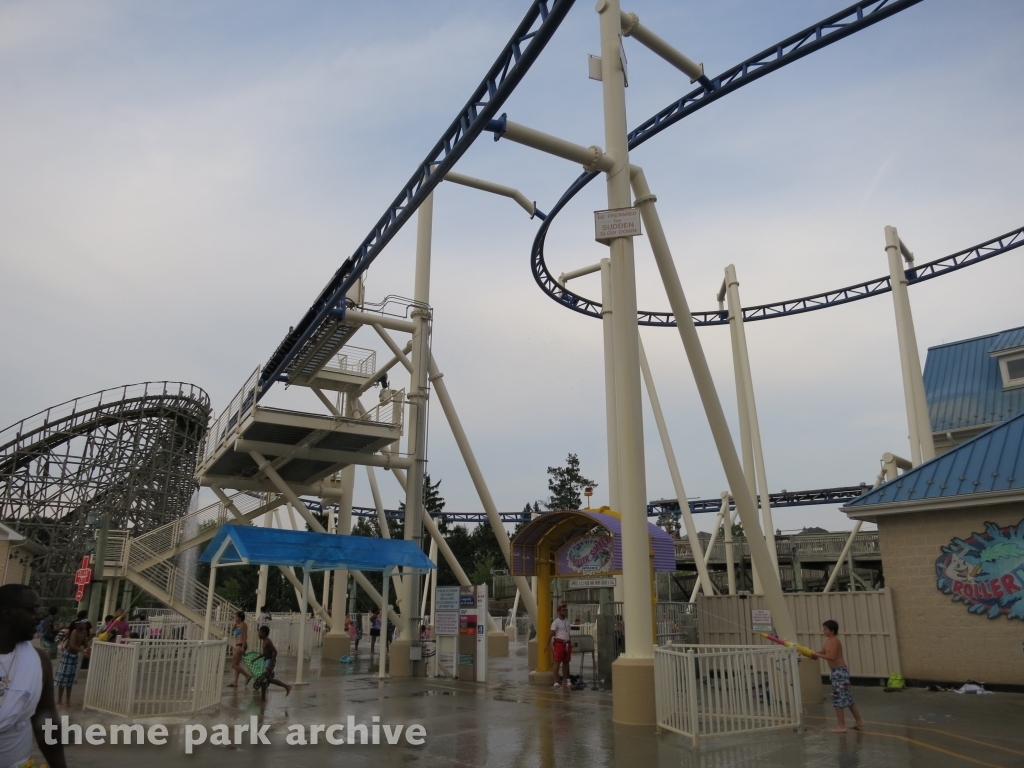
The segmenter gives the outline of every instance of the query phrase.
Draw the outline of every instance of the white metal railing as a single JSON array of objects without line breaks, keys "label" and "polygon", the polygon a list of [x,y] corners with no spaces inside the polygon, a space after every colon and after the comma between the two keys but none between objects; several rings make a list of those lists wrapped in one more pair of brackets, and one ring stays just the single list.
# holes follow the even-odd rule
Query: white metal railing
[{"label": "white metal railing", "polygon": [[131,719],[156,716],[189,715],[220,704],[227,641],[133,640],[125,643],[96,643],[93,647],[83,707]]},{"label": "white metal railing", "polygon": [[[152,551],[142,540],[129,540],[127,556],[127,568],[133,572],[126,575],[131,579],[135,573],[148,583],[142,587],[152,586],[166,594],[172,607],[179,605],[205,617],[208,591],[208,586],[175,566],[169,560],[158,558],[159,553]],[[212,618],[215,622],[227,621],[239,609],[227,600],[214,593]],[[157,597],[163,599],[158,593]]]},{"label": "white metal railing", "polygon": [[674,645],[654,649],[657,726],[689,737],[694,747],[705,737],[800,726],[801,722],[801,704],[797,651],[784,647]]},{"label": "white metal railing", "polygon": [[[133,538],[133,546],[140,545],[156,555],[171,556],[178,545],[197,536],[208,528],[215,528],[233,519],[225,504],[218,500],[211,504],[182,516],[171,522]],[[239,512],[246,514],[258,508],[262,502],[257,495],[246,492],[238,492],[228,498]]]},{"label": "white metal railing", "polygon": [[203,464],[227,438],[235,434],[244,418],[255,405],[261,367],[258,366],[232,400],[210,427],[206,434],[200,454],[198,464]]},{"label": "white metal railing", "polygon": [[[272,614],[272,619],[264,624],[270,628],[270,638],[281,656],[298,656],[300,626],[302,621],[299,615],[281,614]],[[307,618],[304,647],[304,658],[308,659],[312,658],[314,649],[322,646],[323,636],[329,629],[320,618],[315,616]],[[257,614],[247,614],[247,620],[249,649],[257,650]]]},{"label": "white metal railing", "polygon": [[350,346],[346,346],[324,366],[322,370],[354,374],[368,377],[376,371],[376,352],[372,350]]}]

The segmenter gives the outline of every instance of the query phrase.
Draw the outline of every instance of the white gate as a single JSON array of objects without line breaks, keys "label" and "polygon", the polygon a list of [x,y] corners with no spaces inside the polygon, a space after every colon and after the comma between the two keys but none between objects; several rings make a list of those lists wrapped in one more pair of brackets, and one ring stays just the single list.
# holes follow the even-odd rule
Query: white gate
[{"label": "white gate", "polygon": [[220,704],[226,651],[226,641],[148,640],[133,640],[125,643],[98,642],[93,645],[86,688],[84,707],[128,718],[192,714]]},{"label": "white gate", "polygon": [[801,702],[796,650],[780,647],[673,645],[655,649],[655,674],[657,726],[691,738],[693,746],[698,746],[700,738],[798,726],[801,722]]}]

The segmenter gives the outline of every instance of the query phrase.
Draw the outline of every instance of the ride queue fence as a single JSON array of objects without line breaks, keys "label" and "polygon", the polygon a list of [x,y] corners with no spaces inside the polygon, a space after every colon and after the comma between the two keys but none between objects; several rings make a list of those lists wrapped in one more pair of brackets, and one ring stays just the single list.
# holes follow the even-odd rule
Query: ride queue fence
[{"label": "ride queue fence", "polygon": [[800,726],[802,708],[798,667],[798,655],[795,650],[782,647],[671,645],[654,650],[657,727],[689,737],[696,748],[702,738]]},{"label": "ride queue fence", "polygon": [[220,704],[227,645],[225,640],[194,641],[182,640],[133,640],[123,643],[97,643],[93,645],[83,707],[131,719],[158,716],[190,715]]}]

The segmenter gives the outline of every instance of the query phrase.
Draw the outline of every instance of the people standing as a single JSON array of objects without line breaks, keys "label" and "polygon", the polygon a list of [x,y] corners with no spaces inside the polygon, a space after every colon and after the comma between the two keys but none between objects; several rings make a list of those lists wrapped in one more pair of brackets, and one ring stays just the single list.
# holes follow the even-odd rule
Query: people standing
[{"label": "people standing", "polygon": [[41,645],[51,660],[56,659],[57,653],[56,638],[60,628],[56,620],[58,609],[54,606],[49,609],[47,617],[43,619],[39,629],[39,636]]},{"label": "people standing", "polygon": [[[557,607],[557,617],[551,624],[551,641],[553,648],[553,673],[554,683],[553,687],[557,688],[561,686],[568,689],[570,685],[570,676],[571,644],[570,625],[567,619],[567,608],[564,604]],[[563,672],[560,683],[559,676],[560,666]]]},{"label": "people standing", "polygon": [[[237,611],[234,617],[235,622],[232,633],[235,641],[232,658],[232,668],[235,672],[234,682],[228,685],[231,687],[238,687],[239,675],[244,675],[246,678],[245,686],[252,679],[252,675],[245,670],[242,665],[242,661],[247,645],[247,626],[245,622],[245,613],[241,611]],[[267,631],[269,636],[269,627]]]},{"label": "people standing", "polygon": [[49,768],[67,768],[62,743],[47,744],[43,728],[47,719],[56,724],[59,719],[54,702],[52,664],[48,655],[32,646],[40,603],[38,594],[26,585],[12,584],[0,587],[0,764],[6,768],[22,768],[30,759],[33,734]]},{"label": "people standing", "polygon": [[269,624],[272,620],[272,616],[268,609],[266,605],[261,606],[261,612],[258,617],[257,622],[258,626],[263,626]]},{"label": "people standing", "polygon": [[280,681],[276,680],[274,676],[278,652],[269,637],[269,627],[263,625],[257,630],[261,643],[261,651],[264,662],[264,671],[261,677],[264,684],[261,687],[261,701],[266,701],[266,693],[268,685],[272,684],[285,688],[286,692],[286,697],[290,694],[292,687]]},{"label": "people standing", "polygon": [[84,650],[89,638],[89,623],[82,617],[74,621],[69,627],[65,643],[61,650],[60,665],[56,674],[53,679],[53,683],[57,690],[57,707],[63,702],[70,707],[71,690],[76,680],[81,654]]},{"label": "people standing", "polygon": [[822,649],[812,655],[813,659],[825,659],[830,669],[830,679],[832,687],[832,703],[836,711],[838,726],[830,731],[834,733],[847,733],[844,709],[849,708],[855,719],[854,729],[861,729],[864,724],[858,709],[853,700],[850,681],[850,674],[844,658],[842,644],[837,637],[839,626],[836,621],[829,619],[823,623],[822,628],[825,641]]},{"label": "people standing", "polygon": [[371,651],[371,660],[374,654],[376,642],[381,633],[381,616],[379,607],[375,607],[371,613],[370,621]]}]

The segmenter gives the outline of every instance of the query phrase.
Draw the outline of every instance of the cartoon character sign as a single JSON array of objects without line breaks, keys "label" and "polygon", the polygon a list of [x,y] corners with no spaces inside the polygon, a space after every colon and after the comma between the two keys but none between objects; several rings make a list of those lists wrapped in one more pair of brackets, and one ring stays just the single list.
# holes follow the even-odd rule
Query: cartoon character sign
[{"label": "cartoon character sign", "polygon": [[954,538],[949,545],[941,548],[942,554],[936,561],[937,588],[945,594],[952,595],[953,601],[966,603],[970,613],[985,614],[992,620],[1002,615],[1024,621],[1024,519],[1018,525],[1001,528],[987,521],[984,533],[975,533],[965,540]]}]

